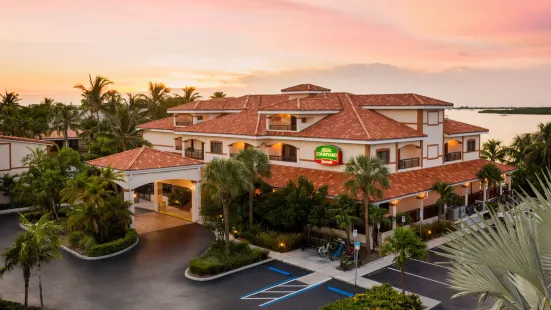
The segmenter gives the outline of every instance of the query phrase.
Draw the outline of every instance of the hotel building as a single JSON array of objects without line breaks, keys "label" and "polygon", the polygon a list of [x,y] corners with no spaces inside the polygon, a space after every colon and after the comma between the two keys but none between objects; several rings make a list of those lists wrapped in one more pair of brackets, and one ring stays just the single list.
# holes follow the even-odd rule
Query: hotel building
[{"label": "hotel building", "polygon": [[452,184],[455,192],[463,198],[465,205],[471,205],[477,200],[485,200],[511,190],[511,174],[516,167],[494,163],[503,173],[506,182],[488,192],[475,174],[489,161],[480,158],[481,134],[488,134],[488,129],[449,119],[445,115],[445,110],[453,107],[452,103],[416,94],[374,94],[362,95],[340,92],[332,92],[326,88],[310,84],[302,84],[283,89],[280,94],[254,95],[198,101],[170,108],[170,117],[142,124],[143,137],[153,144],[154,149],[176,153],[186,158],[207,162],[215,158],[231,158],[247,147],[254,147],[268,154],[272,167],[272,177],[265,181],[275,188],[281,188],[289,181],[304,175],[317,186],[327,185],[330,198],[349,191],[342,186],[347,177],[344,172],[346,160],[361,155],[377,156],[382,159],[390,172],[390,189],[384,191],[383,197],[374,201],[380,206],[388,209],[388,216],[406,212],[415,221],[436,219],[438,194],[429,190],[435,182],[442,181]]}]

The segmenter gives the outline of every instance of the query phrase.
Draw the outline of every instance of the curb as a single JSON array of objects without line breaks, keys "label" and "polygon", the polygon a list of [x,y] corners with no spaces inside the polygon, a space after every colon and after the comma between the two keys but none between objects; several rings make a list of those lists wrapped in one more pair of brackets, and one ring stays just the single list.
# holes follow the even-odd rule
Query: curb
[{"label": "curb", "polygon": [[185,277],[191,280],[196,281],[204,282],[213,280],[244,270],[261,265],[274,260],[274,258],[268,258],[268,259],[258,262],[245,266],[223,273],[219,274],[209,277],[197,277],[192,275],[188,267],[186,270],[185,273]]},{"label": "curb", "polygon": [[0,215],[15,213],[31,210],[31,207],[26,207],[22,208],[17,208],[2,210],[0,210]]},{"label": "curb", "polygon": [[[76,252],[65,246],[61,245],[61,248],[67,252],[81,259],[90,261],[106,259],[120,255],[132,249],[138,245],[139,243],[139,236],[135,243],[128,247],[118,252],[117,252],[107,255],[95,257],[91,257],[80,254]],[[27,230],[27,229],[24,225],[20,223],[19,225],[23,230]]]}]

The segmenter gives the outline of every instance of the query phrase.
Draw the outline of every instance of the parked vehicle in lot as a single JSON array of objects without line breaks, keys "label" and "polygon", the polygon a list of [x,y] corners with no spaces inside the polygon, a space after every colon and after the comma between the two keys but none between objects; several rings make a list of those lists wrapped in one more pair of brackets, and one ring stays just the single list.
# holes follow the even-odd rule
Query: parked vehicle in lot
[{"label": "parked vehicle in lot", "polygon": [[346,250],[345,248],[346,244],[343,240],[339,238],[338,241],[338,246],[335,251],[331,253],[330,257],[329,257],[332,262],[335,258],[336,258],[341,256]]},{"label": "parked vehicle in lot", "polygon": [[319,247],[318,252],[318,253],[320,257],[324,258],[328,255],[327,254],[332,248],[331,242],[328,242],[326,246],[323,246]]}]

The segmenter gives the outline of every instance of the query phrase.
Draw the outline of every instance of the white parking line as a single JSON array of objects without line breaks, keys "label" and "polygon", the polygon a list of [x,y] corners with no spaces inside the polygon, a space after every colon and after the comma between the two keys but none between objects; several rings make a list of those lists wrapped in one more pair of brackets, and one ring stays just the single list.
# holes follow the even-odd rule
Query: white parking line
[{"label": "white parking line", "polygon": [[[406,272],[404,272],[405,274],[420,278],[427,280],[444,285],[445,286],[449,287],[449,285],[445,283],[435,280],[421,276],[414,274]],[[399,270],[388,267],[389,270],[392,270],[398,272],[402,272]]]},{"label": "white parking line", "polygon": [[303,285],[279,285],[279,287],[304,287],[309,286],[305,284]]},{"label": "white parking line", "polygon": [[440,265],[425,261],[414,259],[411,258],[411,260],[416,261],[418,262],[427,264],[442,268],[448,269],[450,268]]},{"label": "white parking line", "polygon": [[258,293],[292,293],[296,291],[274,291],[268,290],[270,291],[263,291]]}]

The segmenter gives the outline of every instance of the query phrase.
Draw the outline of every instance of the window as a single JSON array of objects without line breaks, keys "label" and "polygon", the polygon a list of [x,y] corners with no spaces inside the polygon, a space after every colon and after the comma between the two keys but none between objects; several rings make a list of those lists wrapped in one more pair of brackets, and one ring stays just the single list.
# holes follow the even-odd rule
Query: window
[{"label": "window", "polygon": [[377,157],[378,157],[384,162],[382,163],[388,164],[390,161],[390,151],[388,150],[381,150],[377,151]]},{"label": "window", "polygon": [[198,121],[202,121],[203,119],[203,115],[198,115],[200,116],[196,116],[196,118]]},{"label": "window", "polygon": [[211,142],[211,153],[215,153],[220,154],[222,153],[222,143],[220,142]]},{"label": "window", "polygon": [[470,152],[475,151],[475,145],[476,141],[474,140],[468,140],[467,143],[467,152]]}]

